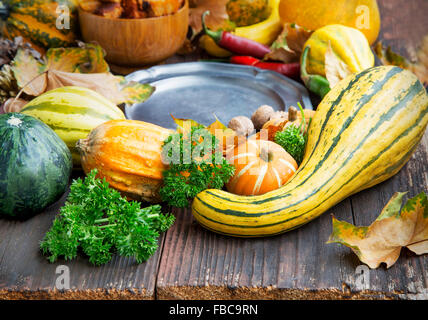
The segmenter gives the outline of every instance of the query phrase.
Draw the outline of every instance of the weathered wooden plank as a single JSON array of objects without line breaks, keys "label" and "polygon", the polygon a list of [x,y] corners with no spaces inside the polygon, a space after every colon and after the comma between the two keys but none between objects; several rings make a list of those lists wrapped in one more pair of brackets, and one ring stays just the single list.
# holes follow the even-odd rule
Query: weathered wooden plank
[{"label": "weathered wooden plank", "polygon": [[[427,270],[427,257],[406,259],[409,254],[402,258],[396,269],[369,271],[371,280],[368,287],[361,283],[362,279],[356,272],[362,264],[350,249],[339,245],[325,244],[331,231],[331,217],[327,213],[302,228],[277,237],[265,239],[234,239],[212,233],[197,225],[188,210],[177,210],[177,224],[167,234],[159,270],[157,285],[157,297],[161,299],[181,298],[179,299],[252,298],[268,299],[273,298],[398,298],[402,292],[421,293],[408,287],[422,287],[426,278],[421,270]],[[391,186],[407,187],[408,182],[414,190],[426,186],[427,165],[426,144],[421,145],[412,160],[395,178],[379,186],[360,193],[329,210],[339,219],[355,223],[370,224],[391,195]],[[428,7],[428,1],[383,0],[379,2],[382,18],[382,30],[380,38],[404,55],[414,57],[418,45],[428,26],[425,17]],[[415,178],[419,175],[426,176],[422,179]],[[416,280],[407,281],[409,277]]]},{"label": "weathered wooden plank", "polygon": [[[51,265],[41,253],[38,246],[59,210],[64,203],[66,195],[44,212],[26,221],[0,220],[0,299],[87,299],[153,299],[155,292],[155,281],[160,255],[160,249],[146,262],[138,265],[133,258],[126,258],[114,256],[111,262],[103,266],[98,267],[91,265],[85,257],[81,256],[74,260],[68,261],[61,260]],[[70,290],[62,291],[56,289],[56,281],[59,276],[56,272],[59,265],[68,266],[70,274]],[[164,244],[160,238],[160,247]]]},{"label": "weathered wooden plank", "polygon": [[[419,147],[408,163],[396,176],[372,189],[361,192],[351,198],[355,221],[356,225],[370,225],[394,193],[400,191],[409,191],[409,196],[413,196],[422,191],[428,192],[428,133],[426,133]],[[428,34],[428,21],[425,16],[428,11],[428,1],[415,1],[395,0],[393,1],[379,1],[382,19],[382,27],[380,37],[384,43],[388,44],[396,51],[412,60],[416,59],[416,53],[421,41],[422,37]],[[397,263],[388,270],[384,266],[375,270],[370,270],[370,289],[376,291],[384,291],[396,292],[401,298],[428,298],[428,260],[426,256],[419,257],[404,248]]]},{"label": "weathered wooden plank", "polygon": [[[361,225],[369,225],[378,215],[395,190],[402,190],[407,187],[412,195],[426,189],[428,161],[427,145],[428,133],[410,161],[396,176],[374,188],[361,192],[336,206],[316,220],[297,230],[276,237],[261,239],[237,239],[215,234],[205,230],[196,223],[188,210],[176,210],[177,221],[174,227],[168,231],[160,264],[157,283],[157,299],[215,299],[226,298],[239,299],[318,298],[322,299],[335,298],[392,298],[409,297],[425,294],[427,286],[427,268],[428,256],[417,257],[409,252],[403,252],[402,257],[391,269],[380,268],[374,271],[362,266],[369,278],[362,278],[356,274],[357,268],[363,265],[349,249],[341,245],[325,243],[331,232],[331,216],[327,213],[334,213],[338,219]],[[360,282],[364,279],[369,279],[368,283]],[[408,184],[410,178],[413,182]]]},{"label": "weathered wooden plank", "polygon": [[[408,196],[412,197],[421,192],[421,191],[428,192],[428,142],[428,131],[417,150],[411,159],[399,173],[390,179],[376,186],[375,190],[369,189],[354,195],[351,199],[354,215],[356,225],[370,225],[377,217],[385,205],[395,192],[402,191],[409,191]],[[370,270],[370,289],[383,292],[394,292],[411,295],[425,294],[428,299],[428,269],[426,268],[428,260],[428,256],[417,256],[406,249],[402,249],[400,257],[396,264],[389,269],[383,266],[375,270]]]},{"label": "weathered wooden plank", "polygon": [[[369,288],[363,292],[358,285],[357,267],[362,264],[349,249],[340,245],[325,243],[331,231],[331,212],[339,219],[363,225],[369,225],[395,190],[409,190],[412,195],[426,188],[428,179],[427,158],[428,134],[412,159],[398,175],[383,184],[362,192],[342,202],[311,223],[297,230],[275,237],[263,239],[234,239],[206,231],[194,221],[189,210],[175,210],[177,222],[167,234],[164,246],[146,263],[137,266],[132,259],[115,257],[108,265],[93,268],[82,256],[70,262],[48,263],[38,250],[38,243],[48,229],[64,198],[41,214],[25,222],[0,220],[0,298],[101,298],[152,299],[155,295],[161,299],[177,298],[198,299],[227,298],[246,299],[353,298],[402,297],[427,299],[428,275],[428,258],[417,256],[404,249],[398,263],[388,270],[383,267],[370,271]],[[427,0],[380,0],[379,4],[382,17],[382,30],[380,38],[403,55],[413,58],[422,37],[428,30],[426,15],[428,4]],[[62,293],[54,289],[57,276],[55,272],[58,265],[66,265],[70,268],[71,291]],[[167,63],[198,60],[199,53],[183,57],[173,56]]]},{"label": "weathered wooden plank", "polygon": [[[167,233],[159,270],[157,284],[157,299],[217,299],[224,298],[241,299],[300,298],[304,297],[329,298],[339,298],[343,295],[342,286],[343,275],[354,274],[352,262],[356,260],[345,255],[343,249],[337,246],[325,244],[331,231],[331,217],[326,215],[297,230],[282,235],[269,238],[251,239],[232,238],[206,231],[194,221],[189,210],[176,210],[177,222]],[[352,219],[350,202],[346,200],[331,210],[340,219]]]},{"label": "weathered wooden plank", "polygon": [[394,50],[412,60],[416,59],[416,51],[420,44],[423,37],[428,34],[428,21],[426,17],[428,10],[428,1],[422,0],[378,0],[379,7],[381,15],[381,31],[379,39],[391,46]]}]

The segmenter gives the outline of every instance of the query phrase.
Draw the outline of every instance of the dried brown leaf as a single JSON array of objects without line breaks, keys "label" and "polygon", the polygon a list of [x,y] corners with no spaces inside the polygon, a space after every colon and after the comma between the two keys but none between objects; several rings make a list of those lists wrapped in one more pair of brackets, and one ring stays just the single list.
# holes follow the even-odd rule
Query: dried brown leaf
[{"label": "dried brown leaf", "polygon": [[312,31],[310,31],[293,23],[286,23],[283,27],[283,29],[281,33],[271,46],[271,52],[265,56],[265,60],[269,60],[280,61],[285,63],[298,62],[300,58],[305,43],[312,33]]},{"label": "dried brown leaf", "polygon": [[226,4],[229,0],[194,0],[190,2],[189,17],[189,24],[192,29],[194,34],[199,33],[202,29],[201,18],[203,13],[208,10],[210,11],[210,15],[206,16],[206,23],[209,28],[216,30],[222,28],[229,28],[228,17],[226,10]]},{"label": "dried brown leaf", "polygon": [[333,230],[328,243],[336,242],[350,247],[357,255],[361,261],[365,263],[371,268],[376,268],[382,263],[386,263],[388,268],[396,262],[399,256],[402,247],[406,247],[419,255],[428,253],[428,203],[426,194],[423,192],[413,198],[408,200],[400,211],[403,196],[407,193],[396,193],[391,199],[382,211],[378,218],[368,227],[356,227],[346,222],[337,221],[333,216]]},{"label": "dried brown leaf", "polygon": [[426,85],[428,85],[428,35],[426,35],[423,39],[422,44],[420,48],[417,53],[417,62],[413,64],[412,65],[410,70],[414,72],[418,77],[420,81]]},{"label": "dried brown leaf", "polygon": [[339,58],[334,52],[331,46],[331,43],[329,42],[326,50],[325,57],[325,71],[326,77],[329,82],[331,89],[341,80],[352,74],[352,73],[349,69],[348,65]]},{"label": "dried brown leaf", "polygon": [[45,65],[37,60],[28,50],[19,49],[12,63],[12,69],[18,85],[18,87],[23,89],[23,92],[31,96],[37,96],[45,92],[47,85],[47,80],[45,72]]},{"label": "dried brown leaf", "polygon": [[396,53],[392,50],[390,46],[386,47],[381,42],[377,42],[374,46],[374,51],[383,65],[394,65],[402,68],[407,69],[415,73],[419,79],[424,85],[428,85],[428,35],[425,35],[422,41],[422,43],[417,53],[417,58],[416,62],[412,62],[404,57]]},{"label": "dried brown leaf", "polygon": [[3,109],[5,113],[14,112],[20,112],[21,110],[29,101],[23,99],[17,98],[9,98],[3,105]]},{"label": "dried brown leaf", "polygon": [[46,91],[65,86],[79,86],[94,90],[102,95],[116,104],[122,103],[124,99],[119,89],[119,79],[110,73],[93,73],[87,74],[66,72],[58,70],[49,70],[47,74],[48,83]]},{"label": "dried brown leaf", "polygon": [[142,102],[149,97],[155,88],[145,84],[135,83],[129,83],[122,77],[111,74],[107,63],[104,59],[105,54],[103,50],[99,45],[79,43],[79,46],[74,48],[54,48],[48,50],[42,62],[34,58],[31,53],[25,50],[19,50],[14,60],[12,69],[17,80],[18,85],[26,95],[35,97],[40,95],[45,92],[59,87],[68,86],[78,86],[91,89],[102,95],[116,104]]}]

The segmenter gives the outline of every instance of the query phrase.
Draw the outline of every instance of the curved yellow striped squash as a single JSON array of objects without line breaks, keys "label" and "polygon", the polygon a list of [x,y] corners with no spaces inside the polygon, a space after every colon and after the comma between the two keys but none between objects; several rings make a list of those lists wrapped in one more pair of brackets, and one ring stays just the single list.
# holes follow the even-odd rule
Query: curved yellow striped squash
[{"label": "curved yellow striped squash", "polygon": [[275,235],[297,228],[309,222],[342,200],[359,191],[375,185],[389,178],[398,172],[411,157],[424,133],[428,122],[428,97],[425,89],[415,75],[397,67],[384,66],[368,69],[356,75],[351,75],[337,84],[325,97],[320,104],[309,128],[307,144],[303,161],[297,172],[283,187],[260,196],[238,196],[219,190],[207,190],[197,195],[193,202],[192,209],[193,215],[200,224],[213,231],[233,236],[249,237]]},{"label": "curved yellow striped squash", "polygon": [[305,43],[304,48],[309,46],[310,50],[307,59],[307,66],[306,71],[310,74],[318,74],[325,77],[325,56],[327,48],[330,42],[333,51],[340,60],[344,62],[352,73],[357,73],[374,66],[374,57],[369,44],[363,33],[357,29],[337,24],[328,25],[316,30]]},{"label": "curved yellow striped squash", "polygon": [[51,127],[68,146],[73,156],[73,163],[76,165],[80,164],[80,155],[76,148],[76,142],[81,139],[85,139],[91,130],[103,123],[110,120],[116,120],[125,119],[123,112],[113,103],[95,91],[85,88],[73,86],[69,86],[51,90],[30,101],[20,112],[30,115],[39,119]]}]

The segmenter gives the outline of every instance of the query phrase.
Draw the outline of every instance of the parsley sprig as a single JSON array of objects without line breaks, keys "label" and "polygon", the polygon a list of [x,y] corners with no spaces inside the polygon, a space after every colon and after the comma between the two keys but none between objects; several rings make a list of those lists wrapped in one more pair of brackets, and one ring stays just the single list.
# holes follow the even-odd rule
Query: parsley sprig
[{"label": "parsley sprig", "polygon": [[158,204],[141,209],[140,203],[134,201],[128,202],[118,191],[111,189],[106,181],[96,178],[97,171],[93,169],[83,181],[79,178],[71,183],[71,190],[66,202],[55,219],[51,228],[46,234],[40,245],[42,252],[47,255],[50,262],[55,262],[60,256],[68,260],[76,258],[79,248],[89,257],[90,262],[96,265],[104,264],[110,261],[114,252],[118,252],[121,256],[134,256],[138,263],[145,261],[157,250],[159,233],[167,230],[173,223],[175,219],[172,215],[161,213],[161,208]]},{"label": "parsley sprig", "polygon": [[306,144],[307,140],[307,134],[302,133],[305,131],[306,125],[305,114],[304,116],[303,108],[299,102],[298,105],[302,115],[302,120],[299,127],[293,124],[289,126],[283,131],[279,131],[275,134],[274,141],[276,143],[283,147],[296,161],[299,165],[302,162],[304,154]]},{"label": "parsley sprig", "polygon": [[163,172],[164,186],[160,189],[160,193],[162,200],[175,207],[185,207],[189,205],[189,201],[195,197],[200,192],[209,188],[216,189],[221,189],[228,180],[233,176],[235,169],[223,156],[222,151],[218,145],[218,139],[202,126],[195,126],[185,132],[178,132],[171,135],[164,141],[163,154],[164,159],[168,159],[169,168]]}]

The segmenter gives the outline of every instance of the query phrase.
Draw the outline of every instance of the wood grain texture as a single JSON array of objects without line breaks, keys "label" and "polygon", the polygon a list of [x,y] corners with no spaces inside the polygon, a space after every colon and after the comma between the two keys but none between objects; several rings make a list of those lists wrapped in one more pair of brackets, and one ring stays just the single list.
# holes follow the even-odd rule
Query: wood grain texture
[{"label": "wood grain texture", "polygon": [[428,132],[423,141],[410,161],[396,176],[374,188],[361,192],[335,206],[317,219],[297,230],[273,238],[257,239],[234,239],[207,231],[195,222],[189,210],[176,210],[177,224],[167,233],[161,259],[157,283],[157,299],[366,299],[427,298],[428,256],[417,256],[404,249],[398,262],[388,270],[383,266],[376,270],[362,269],[369,274],[369,287],[363,284],[357,268],[362,264],[350,249],[337,244],[325,244],[331,232],[331,212],[339,219],[359,225],[368,225],[377,218],[381,210],[395,191],[408,190],[411,197],[423,190],[427,193],[428,143]]},{"label": "wood grain texture", "polygon": [[[138,265],[132,259],[115,256],[109,264],[94,268],[82,255],[72,261],[60,261],[51,265],[40,253],[38,245],[64,202],[66,195],[43,213],[25,222],[0,220],[0,299],[227,299],[395,299],[399,298],[416,299],[428,299],[428,256],[418,256],[405,249],[396,264],[389,269],[382,267],[369,271],[370,281],[367,289],[360,282],[361,278],[356,272],[361,263],[351,250],[338,244],[325,244],[331,232],[331,212],[339,219],[361,225],[369,225],[378,215],[381,209],[396,191],[409,191],[409,197],[423,191],[428,192],[428,132],[416,152],[404,168],[393,178],[375,187],[352,196],[329,210],[322,216],[299,229],[276,237],[261,239],[237,239],[215,234],[204,229],[195,222],[189,209],[174,210],[177,220],[173,227],[160,239],[160,248],[148,262]],[[428,33],[428,0],[381,0],[379,4],[382,20],[381,39],[403,55],[413,58],[423,36]],[[63,264],[70,268],[71,291],[54,290],[57,277],[56,267]],[[198,52],[190,55],[170,57],[166,63],[173,63],[196,60],[201,56]]]},{"label": "wood grain texture", "polygon": [[[55,263],[49,263],[39,250],[39,244],[50,227],[55,216],[65,201],[66,194],[59,201],[50,207],[43,213],[38,215],[27,221],[0,220],[0,299],[150,299],[154,298],[156,274],[161,250],[157,251],[147,262],[138,265],[133,258],[114,256],[111,262],[103,266],[97,267],[90,264],[88,259],[79,254],[77,259],[70,261],[59,260]],[[56,290],[56,281],[59,275],[55,271],[60,264],[68,267],[70,272],[70,290]],[[163,240],[161,237],[160,242],[160,248]],[[72,177],[78,177],[75,172]]]},{"label": "wood grain texture", "polygon": [[[368,288],[362,282],[363,278],[357,272],[362,264],[349,248],[336,244],[325,244],[331,232],[331,217],[329,213],[334,213],[336,218],[360,225],[369,225],[375,219],[394,192],[408,190],[411,197],[422,191],[427,192],[428,150],[428,132],[408,164],[393,178],[375,187],[357,194],[345,200],[311,223],[299,229],[273,238],[259,239],[233,239],[206,231],[195,222],[189,210],[176,210],[178,222],[167,234],[160,264],[157,285],[157,298],[162,299],[343,299],[367,299],[428,298],[427,268],[428,260],[427,256],[419,257],[404,249],[399,261],[388,270],[383,266],[378,269],[369,271],[370,282]],[[428,33],[428,21],[425,17],[428,12],[428,2],[421,0],[386,0],[378,2],[382,18],[381,40],[409,58],[413,58],[423,36]]]}]

